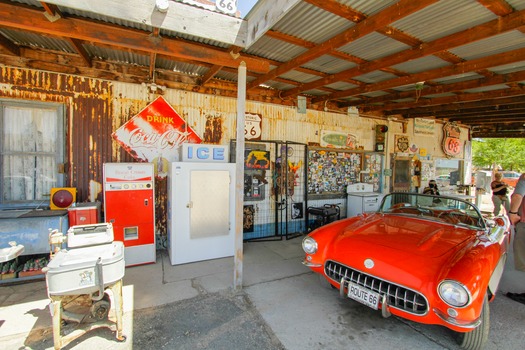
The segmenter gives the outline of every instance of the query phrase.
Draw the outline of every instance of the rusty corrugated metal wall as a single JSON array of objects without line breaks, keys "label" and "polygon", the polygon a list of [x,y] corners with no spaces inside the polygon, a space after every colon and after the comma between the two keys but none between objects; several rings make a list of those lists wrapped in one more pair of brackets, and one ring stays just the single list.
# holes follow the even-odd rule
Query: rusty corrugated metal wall
[{"label": "rusty corrugated metal wall", "polygon": [[[112,143],[111,139],[113,111],[111,105],[112,99],[111,82],[33,70],[12,68],[0,65],[0,97],[31,101],[63,103],[65,107],[66,153],[66,185],[77,188],[77,202],[88,201],[90,181],[101,182],[102,176],[102,163],[111,160]],[[102,202],[102,193],[98,193],[96,199]]]}]

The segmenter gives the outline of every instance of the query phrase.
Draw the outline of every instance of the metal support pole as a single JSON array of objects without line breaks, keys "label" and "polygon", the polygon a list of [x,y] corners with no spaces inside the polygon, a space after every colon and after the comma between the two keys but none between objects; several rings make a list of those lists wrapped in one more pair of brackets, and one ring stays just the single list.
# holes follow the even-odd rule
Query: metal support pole
[{"label": "metal support pole", "polygon": [[245,115],[246,93],[246,65],[243,60],[239,65],[238,72],[237,117],[236,134],[236,182],[235,187],[236,191],[235,198],[235,216],[234,273],[233,281],[235,290],[241,290],[243,277],[243,211],[244,189],[244,161],[245,139],[244,131],[245,129]]}]

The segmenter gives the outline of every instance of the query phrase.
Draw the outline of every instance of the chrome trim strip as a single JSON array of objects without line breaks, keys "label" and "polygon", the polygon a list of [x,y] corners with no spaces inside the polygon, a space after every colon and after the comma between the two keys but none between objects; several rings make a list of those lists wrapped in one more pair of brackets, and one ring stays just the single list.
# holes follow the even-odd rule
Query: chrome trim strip
[{"label": "chrome trim strip", "polygon": [[479,318],[469,323],[461,323],[455,319],[445,314],[439,310],[435,308],[434,307],[433,311],[438,317],[447,323],[448,323],[452,325],[457,326],[462,328],[473,329],[477,328],[482,322],[481,318]]},{"label": "chrome trim strip", "polygon": [[381,309],[382,315],[383,318],[387,318],[391,316],[391,314],[389,310],[388,311],[387,294],[385,293],[383,295],[381,303],[382,303]]}]

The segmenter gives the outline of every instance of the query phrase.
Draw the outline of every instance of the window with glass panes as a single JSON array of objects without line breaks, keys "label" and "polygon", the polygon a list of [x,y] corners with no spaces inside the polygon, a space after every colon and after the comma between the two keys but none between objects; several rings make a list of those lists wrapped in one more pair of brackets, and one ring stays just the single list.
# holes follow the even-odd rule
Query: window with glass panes
[{"label": "window with glass panes", "polygon": [[59,173],[59,166],[64,160],[64,119],[63,106],[58,104],[29,102],[24,103],[0,99],[1,177],[2,175],[0,208],[9,208],[25,207],[29,208],[40,207],[48,207],[51,188],[63,186],[63,174]]}]

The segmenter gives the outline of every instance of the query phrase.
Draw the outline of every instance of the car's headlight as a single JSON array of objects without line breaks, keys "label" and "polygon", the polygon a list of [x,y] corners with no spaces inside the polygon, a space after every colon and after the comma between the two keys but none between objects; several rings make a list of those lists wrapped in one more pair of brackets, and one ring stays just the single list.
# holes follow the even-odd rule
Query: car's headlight
[{"label": "car's headlight", "polygon": [[304,238],[302,242],[302,247],[305,252],[309,254],[313,254],[317,251],[318,247],[317,242],[311,237],[308,236]]},{"label": "car's headlight", "polygon": [[466,287],[456,281],[450,280],[446,280],[441,282],[438,288],[439,294],[442,300],[451,306],[456,307],[464,307],[469,303],[470,299],[470,294]]}]

